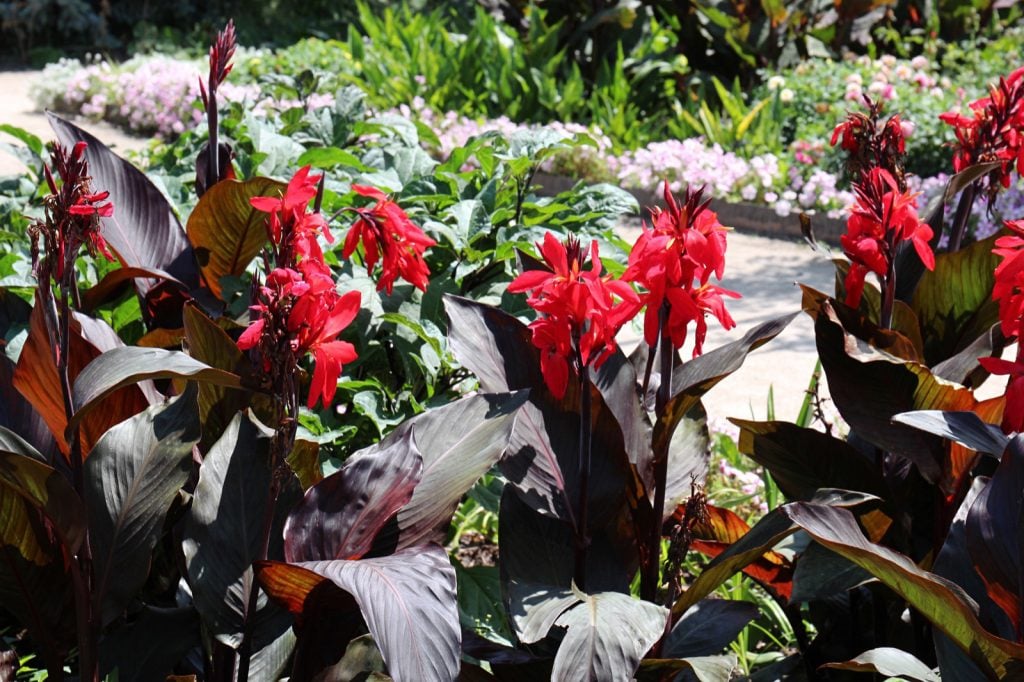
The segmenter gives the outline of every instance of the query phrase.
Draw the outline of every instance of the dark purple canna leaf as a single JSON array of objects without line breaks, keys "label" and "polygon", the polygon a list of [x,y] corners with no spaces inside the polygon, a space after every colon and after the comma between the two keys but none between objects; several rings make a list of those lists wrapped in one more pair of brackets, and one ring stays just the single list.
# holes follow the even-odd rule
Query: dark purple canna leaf
[{"label": "dark purple canna leaf", "polygon": [[201,624],[197,611],[192,607],[161,608],[146,606],[133,622],[118,628],[102,639],[99,648],[101,675],[108,676],[116,670],[118,682],[145,682],[166,677],[190,651],[201,646]]},{"label": "dark purple canna leaf", "polygon": [[[106,242],[117,252],[121,265],[166,271],[190,290],[199,287],[200,279],[192,247],[170,205],[152,182],[140,171],[113,152],[94,136],[51,112],[47,112],[47,118],[59,141],[69,148],[81,140],[89,144],[86,153],[94,191],[108,191],[115,210],[112,217],[102,219],[102,233]],[[141,280],[136,284],[143,297],[153,286],[151,281]]]},{"label": "dark purple canna leaf", "polygon": [[755,604],[743,601],[719,599],[704,599],[688,609],[674,626],[666,638],[662,648],[662,656],[668,658],[686,658],[708,656],[720,653],[724,649],[734,640],[748,623],[759,615],[759,610]]},{"label": "dark purple canna leaf", "polygon": [[1009,618],[1016,641],[1024,641],[1024,627],[1022,609],[1024,582],[1024,480],[1024,436],[1018,435],[1010,441],[990,482],[979,494],[967,515],[965,527],[967,548],[974,568],[985,584],[988,595]]},{"label": "dark purple canna leaf", "polygon": [[413,430],[409,429],[403,436],[366,449],[349,458],[341,469],[308,490],[302,502],[289,515],[285,528],[285,559],[293,563],[309,561],[358,559],[369,551],[378,532],[413,497],[413,490],[420,480],[424,460],[413,441]]},{"label": "dark purple canna leaf", "polygon": [[740,429],[739,449],[769,471],[783,493],[789,500],[810,500],[820,488],[844,488],[860,491],[883,498],[888,497],[885,482],[869,459],[846,442],[812,429],[802,428],[787,422],[760,422],[731,419]]},{"label": "dark purple canna leaf", "polygon": [[98,356],[82,369],[74,380],[73,394],[76,411],[67,428],[69,430],[81,422],[94,408],[105,404],[105,397],[119,390],[147,380],[172,378],[208,382],[231,388],[241,387],[238,375],[211,367],[182,352],[134,346],[122,346],[110,350]]},{"label": "dark purple canna leaf", "polygon": [[[208,631],[221,642],[236,649],[240,645],[247,606],[248,585],[254,580],[252,565],[262,551],[261,533],[272,475],[269,453],[271,434],[247,413],[239,413],[204,458],[184,530],[183,551],[194,603]],[[253,624],[255,653],[277,641],[291,627],[291,616],[261,593],[257,601],[257,612],[250,619]],[[271,541],[270,553],[274,557],[282,557],[280,542]],[[276,518],[272,537],[280,537],[281,523]],[[282,499],[277,507],[287,509],[286,501]]]},{"label": "dark purple canna leaf", "polygon": [[137,267],[121,267],[107,273],[99,283],[81,293],[81,311],[91,313],[95,308],[120,296],[127,286],[132,282],[139,279],[147,279],[165,281],[184,286],[168,273],[157,269]]},{"label": "dark purple canna leaf", "polygon": [[152,407],[109,430],[99,441],[86,461],[85,482],[89,504],[90,543],[94,568],[93,591],[94,607],[105,625],[118,617],[148,578],[152,551],[163,528],[166,514],[192,470],[192,447],[199,441],[200,431],[195,385],[190,385],[186,392],[169,403]]},{"label": "dark purple canna leaf", "polygon": [[998,426],[986,423],[974,412],[946,412],[935,410],[921,410],[899,414],[893,417],[893,422],[910,426],[957,443],[978,452],[990,454],[998,457],[1006,448],[1010,441]]},{"label": "dark purple canna leaf", "polygon": [[291,610],[301,613],[311,604],[310,596],[322,582],[328,581],[354,598],[387,665],[389,675],[397,682],[418,682],[422,680],[455,680],[459,670],[461,635],[456,600],[456,575],[443,548],[430,544],[383,557],[369,558],[354,561],[336,560],[305,562],[293,565],[265,561],[259,565],[260,581],[268,593]]},{"label": "dark purple canna leaf", "polygon": [[375,547],[403,549],[431,542],[443,543],[454,512],[465,494],[505,453],[521,406],[527,399],[527,390],[510,393],[468,396],[442,407],[429,410],[401,424],[384,441],[390,442],[412,432],[423,461],[422,474],[409,501],[399,510],[396,524],[387,526],[378,534]]},{"label": "dark purple canna leaf", "polygon": [[664,607],[615,592],[606,592],[593,595],[579,594],[581,602],[561,614],[554,624],[568,629],[559,647],[552,672],[552,678],[560,681],[623,680],[633,679],[642,657],[660,638],[665,630],[668,612]]}]

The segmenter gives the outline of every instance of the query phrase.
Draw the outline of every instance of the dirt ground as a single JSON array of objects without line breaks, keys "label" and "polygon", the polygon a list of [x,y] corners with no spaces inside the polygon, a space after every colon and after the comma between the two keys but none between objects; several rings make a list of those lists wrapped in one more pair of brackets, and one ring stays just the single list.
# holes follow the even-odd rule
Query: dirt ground
[{"label": "dirt ground", "polygon": [[[728,302],[728,308],[738,325],[727,333],[712,319],[705,349],[709,350],[739,338],[754,325],[799,309],[801,297],[796,281],[827,291],[832,283],[833,271],[830,262],[801,243],[755,236],[735,232],[730,234],[724,286],[742,293],[743,298]],[[714,388],[704,402],[711,417],[765,417],[769,387],[773,388],[776,416],[781,419],[792,419],[796,416],[815,363],[815,349],[810,319],[802,314],[777,338],[749,356],[743,368]],[[0,72],[0,122],[23,128],[44,139],[51,135],[43,113],[37,111],[28,95],[29,84],[40,72]],[[135,149],[145,146],[149,140],[130,136],[108,125],[87,122],[80,124],[116,150]],[[0,152],[0,175],[18,172],[22,168],[15,158]],[[640,337],[640,329],[626,329],[621,336],[624,345],[636,344]],[[629,236],[636,235],[637,219],[625,219],[622,230]]]}]

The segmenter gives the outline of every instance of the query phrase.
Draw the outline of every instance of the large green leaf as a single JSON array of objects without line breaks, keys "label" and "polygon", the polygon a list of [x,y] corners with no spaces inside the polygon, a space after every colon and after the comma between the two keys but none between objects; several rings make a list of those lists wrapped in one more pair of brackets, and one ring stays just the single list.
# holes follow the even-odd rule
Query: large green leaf
[{"label": "large green leaf", "polygon": [[118,390],[146,380],[171,378],[207,382],[238,389],[241,379],[233,373],[214,368],[179,351],[131,346],[122,346],[105,352],[97,357],[82,370],[74,381],[73,395],[76,412],[68,424],[67,430],[71,429],[96,407],[104,403],[104,398]]},{"label": "large green leaf", "polygon": [[998,304],[991,300],[995,269],[1000,258],[992,253],[996,235],[955,252],[940,253],[936,257],[935,269],[924,273],[915,291],[911,304],[920,322],[926,363],[933,366],[951,357],[972,343],[995,323],[999,321]]},{"label": "large green leaf", "polygon": [[261,583],[270,594],[290,608],[298,616],[310,605],[307,598],[326,581],[354,597],[387,665],[390,676],[398,682],[418,682],[422,680],[455,680],[459,669],[461,636],[456,599],[456,575],[444,550],[436,545],[430,544],[388,556],[349,561],[341,560],[305,562],[295,565],[263,561],[258,568]]},{"label": "large green leaf", "polygon": [[201,274],[211,292],[220,298],[222,294],[221,278],[227,276],[241,276],[269,239],[265,223],[268,215],[251,207],[250,198],[262,196],[280,196],[284,191],[285,185],[278,181],[263,177],[255,177],[245,181],[227,180],[216,183],[202,196],[189,217],[186,229],[200,267]]},{"label": "large green leaf", "polygon": [[85,485],[87,493],[91,548],[94,568],[93,589],[94,604],[105,625],[118,617],[145,582],[149,572],[152,551],[162,529],[167,511],[191,472],[192,448],[199,440],[200,426],[194,384],[185,393],[167,404],[154,406],[109,430],[95,446],[85,465]]},{"label": "large green leaf", "polygon": [[[269,491],[273,474],[270,465],[271,434],[247,413],[239,413],[204,459],[184,531],[183,550],[194,601],[206,628],[221,642],[235,648],[240,645],[248,604],[248,589],[254,580],[252,566],[262,550],[261,533],[269,499]],[[254,652],[277,639],[290,627],[290,617],[260,592],[254,614],[250,616],[255,636]],[[280,558],[280,541],[271,543],[271,553]]]}]

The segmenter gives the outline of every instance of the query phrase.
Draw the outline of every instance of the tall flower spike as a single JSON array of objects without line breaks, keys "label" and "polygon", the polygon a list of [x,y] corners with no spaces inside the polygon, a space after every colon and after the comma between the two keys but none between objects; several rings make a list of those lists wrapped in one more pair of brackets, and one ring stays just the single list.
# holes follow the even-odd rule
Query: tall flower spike
[{"label": "tall flower spike", "polygon": [[[79,142],[69,151],[58,143],[53,146],[50,165],[44,165],[44,175],[52,193],[44,200],[45,218],[33,224],[30,228],[33,267],[40,280],[52,279],[64,283],[65,275],[72,269],[80,248],[84,245],[91,255],[101,254],[111,261],[113,257],[102,235],[100,218],[112,217],[114,209],[108,191],[92,192],[86,157],[87,143]],[[54,169],[62,181],[58,186],[53,174]],[[42,240],[42,251],[39,244]]]},{"label": "tall flower spike", "polygon": [[904,166],[905,142],[902,125],[898,115],[891,116],[883,125],[880,121],[883,106],[881,101],[875,102],[865,95],[864,99],[868,108],[868,113],[856,112],[848,112],[846,120],[835,127],[831,140],[831,146],[841,141],[841,148],[847,152],[847,167],[854,183],[860,182],[874,167],[884,168],[896,181],[901,191],[906,190]]},{"label": "tall flower spike", "polygon": [[706,316],[709,312],[727,329],[734,327],[735,323],[724,306],[723,296],[739,298],[739,294],[709,283],[712,275],[720,280],[724,272],[727,228],[721,225],[716,214],[708,208],[710,201],[704,199],[703,188],[696,190],[688,188],[682,204],[672,195],[666,183],[665,190],[666,210],[652,209],[652,227],[644,225],[640,236],[631,251],[623,280],[637,282],[648,290],[643,299],[647,306],[644,325],[644,338],[648,345],[655,345],[658,340],[662,309],[667,305],[669,311],[666,330],[674,347],[678,349],[685,343],[690,323],[696,323],[694,357],[701,353],[707,330]]},{"label": "tall flower spike", "polygon": [[358,245],[362,244],[366,269],[372,273],[379,260],[382,266],[376,289],[392,293],[395,281],[400,277],[424,292],[429,281],[430,271],[423,258],[425,250],[437,243],[411,221],[406,213],[383,192],[373,187],[353,185],[352,189],[358,194],[374,199],[378,202],[369,209],[361,208],[353,209],[358,217],[346,236],[342,254],[347,259],[354,253]]}]

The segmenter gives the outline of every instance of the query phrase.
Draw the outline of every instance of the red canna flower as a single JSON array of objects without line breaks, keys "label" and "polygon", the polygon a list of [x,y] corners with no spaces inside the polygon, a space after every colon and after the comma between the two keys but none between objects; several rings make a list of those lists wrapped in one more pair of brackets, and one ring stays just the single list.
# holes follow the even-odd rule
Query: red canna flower
[{"label": "red canna flower", "polygon": [[917,216],[916,194],[900,190],[895,178],[885,168],[875,167],[870,170],[860,183],[854,186],[857,197],[847,224],[847,233],[841,237],[842,248],[851,261],[851,266],[845,280],[846,304],[856,308],[861,301],[866,274],[873,271],[880,279],[887,279],[896,248],[903,241],[911,241],[918,255],[929,270],[934,269],[934,256],[929,243],[933,235],[931,228]]},{"label": "red canna flower", "polygon": [[578,240],[571,236],[563,244],[549,231],[538,247],[548,268],[525,271],[508,286],[508,291],[514,293],[530,292],[527,303],[541,314],[530,326],[534,345],[541,350],[541,368],[546,384],[556,397],[563,398],[568,384],[570,358],[575,354],[581,366],[599,367],[617,348],[615,336],[623,324],[639,311],[640,299],[627,282],[603,276],[597,241],[590,243],[590,270],[586,269],[587,257]]},{"label": "red canna flower", "polygon": [[321,176],[310,176],[310,166],[305,166],[294,174],[282,197],[252,197],[249,203],[256,209],[269,214],[267,225],[268,236],[275,250],[279,267],[291,263],[298,256],[323,262],[323,253],[316,238],[322,234],[328,243],[333,243],[333,238],[326,221],[320,213],[307,211],[309,203],[316,195]]},{"label": "red canna flower", "polygon": [[706,314],[711,312],[727,330],[733,328],[735,323],[725,308],[722,296],[740,298],[740,294],[708,283],[712,275],[720,280],[724,272],[727,228],[721,225],[715,212],[708,210],[710,199],[703,200],[703,189],[692,191],[688,189],[684,202],[680,205],[665,184],[664,194],[667,210],[652,209],[652,228],[646,225],[631,252],[623,280],[637,282],[648,290],[643,300],[647,307],[644,325],[645,342],[653,346],[658,342],[661,309],[668,307],[668,321],[665,330],[675,348],[680,348],[685,342],[690,322],[697,322],[693,357],[701,353],[707,331]]},{"label": "red canna flower", "polygon": [[352,185],[353,190],[360,195],[376,199],[377,203],[370,209],[353,209],[359,216],[347,234],[343,248],[343,257],[348,258],[362,242],[365,263],[368,270],[372,271],[379,259],[383,264],[376,289],[392,293],[394,282],[400,277],[424,292],[428,283],[430,272],[423,258],[424,251],[437,243],[411,221],[406,213],[385,194],[376,188],[358,185]]},{"label": "red canna flower", "polygon": [[991,88],[989,96],[970,103],[971,115],[967,116],[952,111],[940,115],[940,120],[954,127],[958,141],[954,153],[954,169],[958,172],[972,165],[987,162],[1002,162],[1001,167],[987,177],[987,192],[991,203],[1000,188],[1009,188],[1012,168],[1016,165],[1018,174],[1024,174],[1024,67],[1020,67]]},{"label": "red canna flower", "polygon": [[329,405],[335,393],[343,365],[358,359],[353,344],[337,340],[337,336],[352,322],[360,308],[360,293],[355,291],[339,296],[327,268],[315,260],[305,260],[299,264],[300,271],[279,267],[269,274],[265,285],[261,287],[258,302],[250,308],[259,316],[239,337],[238,346],[242,351],[258,348],[265,373],[275,371],[275,359],[286,350],[297,360],[307,353],[313,353],[314,369],[307,405],[312,409],[319,399],[325,406]]},{"label": "red canna flower", "polygon": [[[110,261],[114,259],[102,235],[100,218],[108,218],[113,215],[114,207],[108,191],[92,192],[85,153],[88,144],[79,141],[70,151],[60,144],[55,144],[51,156],[51,164],[62,182],[59,187],[49,164],[44,166],[44,176],[51,193],[44,201],[45,219],[30,226],[33,265],[39,279],[52,279],[67,284],[64,277],[71,273],[80,248],[84,245],[92,257],[101,254]],[[41,252],[38,242],[40,238],[43,243]]]}]

